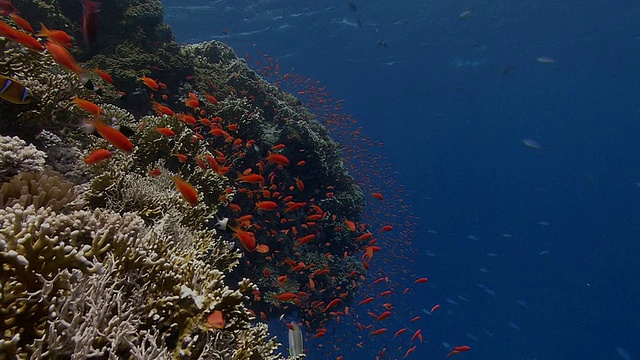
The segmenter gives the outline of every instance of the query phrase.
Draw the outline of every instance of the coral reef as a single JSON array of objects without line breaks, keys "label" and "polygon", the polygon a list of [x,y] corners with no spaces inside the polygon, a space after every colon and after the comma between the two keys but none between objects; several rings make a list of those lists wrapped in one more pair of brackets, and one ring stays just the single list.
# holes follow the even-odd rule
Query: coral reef
[{"label": "coral reef", "polygon": [[[58,65],[47,52],[30,51],[14,41],[0,37],[0,73],[18,79],[32,92],[32,102],[21,106],[0,101],[0,275],[0,352],[10,357],[115,358],[248,359],[252,360],[281,358],[265,324],[256,321],[253,311],[292,313],[296,308],[308,327],[320,327],[330,317],[317,305],[339,297],[348,304],[365,267],[358,257],[364,245],[353,241],[365,228],[344,229],[345,220],[359,220],[365,198],[343,164],[340,149],[322,125],[295,98],[262,79],[225,45],[216,41],[178,47],[162,19],[161,1],[124,0],[104,3],[99,16],[101,30],[95,44],[74,46],[72,52],[87,70],[98,66],[114,76],[116,85],[107,84],[92,72],[77,76]],[[65,28],[77,39],[83,38],[78,25],[82,10],[79,2],[26,0],[20,4],[21,15],[52,28]],[[101,108],[103,122],[131,142],[132,152],[115,150],[113,139],[100,132],[94,117],[73,102],[74,96],[92,101]],[[230,234],[213,228],[215,218],[248,218],[231,231],[251,233],[262,247],[257,251],[237,246]],[[284,290],[299,293],[286,310],[274,296]],[[96,149],[110,149],[109,156],[96,164],[85,160]],[[215,311],[223,312],[223,328],[211,326],[207,318]],[[258,210],[258,199],[278,201],[274,212]],[[157,90],[149,87],[138,79],[143,74],[161,80]],[[100,89],[86,87],[85,76],[100,85]],[[289,276],[281,285],[276,278]],[[83,124],[91,117],[92,128]]]},{"label": "coral reef", "polygon": [[5,181],[21,172],[25,172],[32,171],[36,172],[42,170],[45,163],[46,154],[31,144],[27,146],[25,141],[17,137],[0,136],[0,181]]}]

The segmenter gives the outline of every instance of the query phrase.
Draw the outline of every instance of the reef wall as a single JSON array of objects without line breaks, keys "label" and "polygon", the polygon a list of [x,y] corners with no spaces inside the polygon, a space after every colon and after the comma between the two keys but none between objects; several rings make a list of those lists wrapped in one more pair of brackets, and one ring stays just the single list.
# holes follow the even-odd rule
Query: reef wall
[{"label": "reef wall", "polygon": [[[0,73],[30,90],[31,102],[17,105],[0,99],[0,263],[0,352],[10,358],[167,358],[280,359],[266,324],[256,320],[255,311],[265,312],[264,318],[298,309],[309,327],[319,327],[329,319],[321,305],[337,297],[348,303],[364,269],[356,255],[364,246],[352,240],[366,229],[345,227],[345,221],[358,219],[364,205],[363,195],[343,165],[339,147],[320,123],[292,96],[263,80],[226,46],[218,41],[178,47],[162,17],[161,1],[120,0],[102,3],[95,43],[82,43],[82,4],[74,0],[22,1],[13,3],[31,24],[44,23],[49,29],[62,29],[75,38],[71,52],[87,71],[75,75],[52,58],[50,52],[31,50],[9,36],[0,37]],[[98,117],[111,129],[115,129],[132,143],[132,151],[117,150],[113,140],[98,131]],[[216,218],[243,218],[233,234],[213,228]],[[241,231],[250,232],[261,246],[257,251],[234,243]],[[101,113],[89,114],[76,100],[87,99],[98,105]],[[97,148],[109,151],[108,159],[96,162],[89,160]],[[115,79],[111,84],[91,70],[99,66]],[[266,211],[258,206],[259,201],[276,202],[277,211]],[[143,75],[160,83],[156,90],[139,80]],[[187,183],[195,192],[196,202],[192,201],[181,182]],[[282,301],[281,293],[293,293],[296,297]],[[2,20],[17,29],[12,19],[5,16]],[[261,181],[246,181],[252,175],[260,176]]]}]

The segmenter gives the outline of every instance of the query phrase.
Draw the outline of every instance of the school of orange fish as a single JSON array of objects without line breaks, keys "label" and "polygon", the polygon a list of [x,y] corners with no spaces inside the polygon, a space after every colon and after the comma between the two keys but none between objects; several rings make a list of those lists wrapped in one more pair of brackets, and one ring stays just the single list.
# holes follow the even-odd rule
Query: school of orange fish
[{"label": "school of orange fish", "polygon": [[[246,252],[241,272],[260,279],[261,290],[253,293],[252,307],[265,322],[282,314],[297,314],[309,337],[316,339],[326,337],[329,326],[354,326],[359,330],[358,340],[330,339],[328,352],[337,359],[342,359],[340,346],[379,347],[377,359],[390,358],[389,351],[399,351],[406,359],[423,341],[422,329],[410,330],[407,326],[391,329],[385,326],[389,318],[402,318],[406,312],[404,300],[394,304],[388,298],[408,295],[413,287],[428,283],[427,277],[413,276],[402,261],[412,261],[411,238],[414,221],[403,190],[393,179],[383,157],[373,149],[383,146],[363,136],[356,120],[341,112],[342,101],[333,99],[325,88],[301,76],[288,73],[281,74],[279,64],[263,53],[255,62],[265,77],[277,77],[276,83],[304,99],[305,104],[344,146],[343,155],[354,177],[369,196],[363,220],[347,218],[339,214],[331,214],[322,208],[320,200],[334,197],[334,184],[324,184],[322,189],[305,187],[305,182],[313,182],[313,174],[305,169],[313,166],[314,159],[298,141],[284,142],[273,146],[264,157],[255,159],[255,142],[232,120],[208,113],[199,106],[203,100],[215,105],[219,102],[215,95],[190,93],[183,103],[173,108],[161,103],[166,87],[161,81],[142,75],[139,80],[151,91],[153,110],[158,116],[174,117],[191,128],[195,134],[192,140],[206,142],[216,155],[174,154],[181,163],[191,162],[204,169],[211,169],[228,180],[225,197],[233,193],[233,200],[221,213],[225,219],[221,221]],[[0,35],[19,43],[32,51],[47,51],[58,64],[82,78],[88,71],[77,63],[67,49],[72,46],[72,38],[62,30],[49,29],[42,23],[40,33],[35,33],[29,22],[20,16],[9,0],[0,0],[0,9],[10,23],[0,20]],[[132,153],[137,145],[119,130],[101,120],[102,108],[94,102],[76,97],[71,101],[90,115],[89,122],[100,136],[110,143],[114,149],[96,149],[85,157],[85,163],[91,165],[106,161],[117,151]],[[86,42],[91,43],[96,37],[100,3],[89,0],[83,0],[82,31]],[[178,175],[171,177],[177,190],[188,204],[195,206],[201,201],[197,188]],[[207,323],[214,329],[224,328],[224,313],[216,311],[208,315]],[[156,131],[170,141],[177,135],[171,127],[157,127]],[[109,73],[97,68],[92,70],[106,83],[114,84]],[[332,244],[332,235],[339,233],[350,239],[349,243]],[[410,336],[405,348],[391,345],[393,339]],[[468,345],[453,347],[448,356],[471,350]],[[306,253],[314,253],[321,261],[305,263]],[[405,323],[419,325],[423,321],[416,315]],[[161,169],[149,170],[148,176],[161,176]],[[441,305],[433,303],[431,313],[437,312]],[[385,253],[385,258],[379,260],[378,252]],[[283,325],[293,326],[284,319]],[[346,260],[357,259],[357,264]]]}]

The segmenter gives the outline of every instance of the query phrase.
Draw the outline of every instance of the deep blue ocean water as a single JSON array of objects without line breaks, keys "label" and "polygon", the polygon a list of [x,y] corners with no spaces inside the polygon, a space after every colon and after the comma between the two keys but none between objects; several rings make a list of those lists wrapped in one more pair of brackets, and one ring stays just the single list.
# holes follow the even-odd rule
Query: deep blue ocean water
[{"label": "deep blue ocean water", "polygon": [[[241,55],[262,52],[278,59],[284,72],[290,70],[322,82],[338,98],[345,99],[343,110],[354,115],[369,137],[385,144],[380,150],[409,194],[409,202],[419,220],[413,242],[416,252],[412,271],[429,277],[429,287],[421,288],[408,306],[415,315],[439,302],[442,313],[422,317],[425,340],[409,358],[444,358],[448,350],[442,343],[471,346],[472,350],[453,358],[464,359],[640,359],[640,215],[637,204],[640,199],[640,4],[631,0],[610,1],[585,0],[518,2],[494,1],[352,1],[355,11],[344,1],[241,1],[165,0],[165,17],[179,42],[191,43],[213,39],[223,41]],[[367,358],[371,350],[354,347],[339,325],[331,336],[340,337],[344,359]],[[388,348],[408,349],[408,340],[388,341]],[[313,347],[308,350],[308,359],[323,359],[325,352]],[[542,148],[526,147],[522,139],[534,139]],[[538,57],[554,58],[555,63],[542,63]]]}]

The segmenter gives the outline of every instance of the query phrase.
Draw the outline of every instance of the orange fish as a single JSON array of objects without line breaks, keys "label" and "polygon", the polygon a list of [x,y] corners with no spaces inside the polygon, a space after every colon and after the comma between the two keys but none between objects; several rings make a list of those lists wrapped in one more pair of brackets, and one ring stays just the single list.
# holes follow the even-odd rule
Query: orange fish
[{"label": "orange fish", "polygon": [[36,39],[30,35],[24,32],[15,30],[14,35],[14,40],[20,43],[26,47],[32,50],[39,52],[43,51],[44,48],[40,42]]},{"label": "orange fish", "polygon": [[80,67],[65,47],[57,43],[49,41],[45,45],[48,51],[56,62],[61,66],[66,68],[70,70],[79,76],[84,72],[84,69]]},{"label": "orange fish", "polygon": [[470,346],[466,346],[466,345],[464,346],[455,346],[452,350],[452,351],[447,354],[447,357],[463,352],[465,352],[470,350]]},{"label": "orange fish", "polygon": [[421,329],[418,329],[414,334],[411,339],[410,342],[414,342],[412,341],[417,338],[421,341],[419,342],[423,342],[423,338],[421,333]]},{"label": "orange fish", "polygon": [[324,311],[325,312],[336,305],[342,301],[341,299],[337,298],[333,300],[324,308],[323,312]]},{"label": "orange fish", "polygon": [[157,115],[159,116],[165,114],[163,115],[173,116],[174,114],[173,110],[170,109],[170,108],[159,103],[154,101],[152,105]]},{"label": "orange fish", "polygon": [[384,232],[393,230],[393,227],[390,225],[386,225],[381,228],[380,232]]},{"label": "orange fish", "polygon": [[255,208],[259,210],[270,211],[277,210],[278,206],[277,203],[276,203],[272,201],[260,201],[256,203]]},{"label": "orange fish", "polygon": [[439,306],[441,305],[437,304],[432,307],[430,312],[432,313],[441,307]]},{"label": "orange fish", "polygon": [[255,183],[264,183],[264,177],[258,174],[250,174],[246,175],[238,174],[238,179],[237,177],[236,182]]},{"label": "orange fish", "polygon": [[176,175],[171,177],[175,184],[177,189],[181,194],[186,201],[192,206],[196,206],[199,200],[198,198],[198,194],[196,190],[193,186]]},{"label": "orange fish", "polygon": [[255,251],[257,246],[256,241],[254,233],[241,229],[240,225],[234,227],[230,227],[234,233],[234,237],[237,237],[240,242],[247,251],[251,252]]},{"label": "orange fish", "polygon": [[424,278],[420,278],[416,279],[414,283],[418,284],[419,283],[425,283],[429,280],[427,278],[423,277]]},{"label": "orange fish", "polygon": [[391,312],[390,311],[386,311],[382,313],[375,319],[378,321],[384,320],[384,319],[388,318],[391,314]]},{"label": "orange fish", "polygon": [[218,101],[213,95],[205,94],[205,98],[214,105],[218,103]]},{"label": "orange fish", "polygon": [[372,193],[371,196],[379,200],[382,200],[383,199],[383,195],[380,193]]},{"label": "orange fish", "polygon": [[215,310],[208,316],[207,321],[207,322],[212,328],[217,329],[222,329],[225,327],[225,323],[224,319],[223,314],[220,310]]},{"label": "orange fish", "polygon": [[49,40],[57,43],[65,47],[71,47],[71,43],[72,39],[65,31],[59,30],[50,30],[42,23],[40,23],[41,27],[40,32],[35,36],[40,36],[48,38]]},{"label": "orange fish", "polygon": [[177,135],[175,133],[172,129],[165,127],[156,127],[155,130],[159,133],[165,136],[170,137]]},{"label": "orange fish", "polygon": [[104,81],[110,84],[113,84],[113,80],[111,76],[106,72],[96,67],[94,70],[95,73]]},{"label": "orange fish", "polygon": [[113,154],[111,151],[104,149],[96,149],[87,156],[84,158],[84,162],[89,165],[92,165],[107,159],[108,158]]},{"label": "orange fish", "polygon": [[34,33],[34,31],[29,22],[25,19],[15,13],[10,14],[11,17],[18,26],[19,27],[23,30],[29,33]]},{"label": "orange fish", "polygon": [[354,222],[347,219],[345,219],[345,223],[350,231],[356,231],[356,227]]},{"label": "orange fish", "polygon": [[97,116],[103,113],[104,112],[101,108],[101,107],[90,101],[79,98],[76,95],[72,101],[74,103],[79,107],[95,116]]},{"label": "orange fish", "polygon": [[371,335],[374,336],[382,334],[386,332],[387,330],[387,328],[380,328],[382,329],[378,329],[371,332]]},{"label": "orange fish", "polygon": [[362,305],[367,304],[373,301],[374,299],[373,297],[369,297],[359,302],[359,305]]},{"label": "orange fish", "polygon": [[282,293],[274,295],[274,297],[276,300],[283,301],[289,301],[294,299],[297,298],[297,295],[293,293],[289,292],[286,292]]},{"label": "orange fish", "polygon": [[95,128],[99,135],[108,141],[114,146],[122,151],[129,153],[133,152],[133,145],[126,136],[116,129],[103,123],[97,116],[92,120],[87,121]]},{"label": "orange fish", "polygon": [[161,175],[161,170],[158,168],[154,168],[148,172],[149,176],[153,177],[157,177],[157,176]]},{"label": "orange fish", "polygon": [[159,87],[158,83],[154,80],[144,75],[138,79],[142,81],[143,81],[146,86],[155,91],[156,91],[160,88]]},{"label": "orange fish", "polygon": [[263,244],[256,246],[256,251],[259,253],[264,254],[268,253],[270,249],[269,249],[268,245]]},{"label": "orange fish", "polygon": [[407,331],[407,329],[405,328],[403,328],[399,330],[395,333],[394,338],[395,338],[403,333]]},{"label": "orange fish", "polygon": [[280,165],[289,165],[290,163],[289,159],[288,158],[281,154],[277,153],[270,153],[266,158],[267,161]]}]

